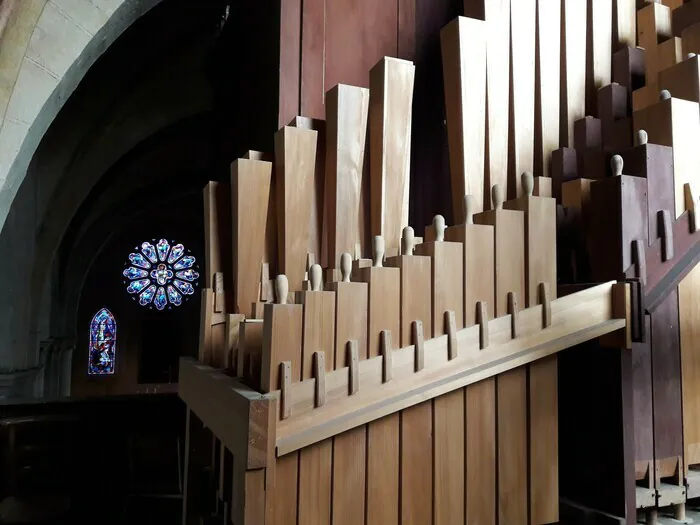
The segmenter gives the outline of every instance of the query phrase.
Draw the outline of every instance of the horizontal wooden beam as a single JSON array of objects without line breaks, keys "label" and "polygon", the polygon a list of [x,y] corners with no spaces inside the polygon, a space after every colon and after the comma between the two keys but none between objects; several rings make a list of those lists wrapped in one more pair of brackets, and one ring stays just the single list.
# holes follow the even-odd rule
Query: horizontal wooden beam
[{"label": "horizontal wooden beam", "polygon": [[343,368],[325,375],[326,403],[320,407],[315,406],[315,379],[293,384],[289,394],[291,413],[289,417],[277,423],[276,436],[277,456],[281,456],[406,408],[537,360],[583,342],[625,328],[628,314],[615,305],[613,288],[627,285],[608,282],[551,302],[551,325],[543,329],[542,305],[519,311],[519,333],[516,339],[512,338],[510,315],[488,321],[489,346],[480,350],[480,329],[478,325],[457,331],[458,357],[448,360],[448,335],[424,341],[424,368],[415,373],[415,350],[412,345],[393,352],[391,380],[383,383],[383,356],[359,362],[359,388],[354,395],[349,395],[349,368]]},{"label": "horizontal wooden beam", "polygon": [[247,470],[266,467],[272,456],[274,441],[274,417],[277,413],[275,396],[260,394],[221,372],[190,358],[181,358],[180,363],[178,395],[212,433],[238,458],[244,458]]}]

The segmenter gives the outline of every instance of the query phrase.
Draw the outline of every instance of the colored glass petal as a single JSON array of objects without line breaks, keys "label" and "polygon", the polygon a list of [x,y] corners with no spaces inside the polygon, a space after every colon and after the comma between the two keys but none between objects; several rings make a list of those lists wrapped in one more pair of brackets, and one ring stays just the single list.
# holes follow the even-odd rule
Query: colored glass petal
[{"label": "colored glass petal", "polygon": [[116,322],[113,316],[109,310],[102,308],[93,318],[90,325],[90,331],[88,373],[90,375],[106,375],[113,374],[115,370],[116,354]]},{"label": "colored glass petal", "polygon": [[145,269],[150,269],[151,265],[149,261],[140,253],[132,253],[128,256],[131,263],[138,267]]},{"label": "colored glass petal", "polygon": [[160,239],[157,244],[158,257],[160,261],[166,261],[170,247],[169,243],[164,239]]},{"label": "colored glass petal", "polygon": [[139,293],[143,290],[150,284],[150,280],[146,279],[142,279],[144,280],[132,281],[127,288],[127,290],[130,294],[134,294]]},{"label": "colored glass petal", "polygon": [[182,295],[178,291],[174,289],[172,285],[168,285],[167,288],[168,299],[170,303],[176,306],[180,306],[182,302]]},{"label": "colored glass petal", "polygon": [[141,279],[149,276],[147,270],[139,269],[134,267],[130,267],[122,272],[124,276],[131,280],[137,279]]},{"label": "colored glass petal", "polygon": [[180,271],[175,274],[178,278],[186,280],[191,282],[197,280],[199,277],[199,273],[191,269],[187,269],[189,270]]},{"label": "colored glass petal", "polygon": [[145,306],[151,303],[155,295],[156,289],[156,285],[150,285],[147,289],[140,294],[139,299],[139,305]]},{"label": "colored glass petal", "polygon": [[156,292],[154,304],[158,310],[163,310],[167,304],[166,293],[164,287],[159,287]]},{"label": "colored glass petal", "polygon": [[176,263],[173,267],[176,270],[183,270],[192,267],[197,260],[192,256],[185,256]]},{"label": "colored glass petal", "polygon": [[144,242],[141,246],[141,251],[148,259],[152,263],[156,263],[157,259],[156,250],[152,244],[148,242]]},{"label": "colored glass petal", "polygon": [[174,263],[184,254],[185,250],[184,246],[181,244],[176,244],[172,249],[167,261],[170,265]]},{"label": "colored glass petal", "polygon": [[190,284],[176,279],[172,282],[177,288],[181,292],[185,295],[190,295],[194,294],[194,287]]}]

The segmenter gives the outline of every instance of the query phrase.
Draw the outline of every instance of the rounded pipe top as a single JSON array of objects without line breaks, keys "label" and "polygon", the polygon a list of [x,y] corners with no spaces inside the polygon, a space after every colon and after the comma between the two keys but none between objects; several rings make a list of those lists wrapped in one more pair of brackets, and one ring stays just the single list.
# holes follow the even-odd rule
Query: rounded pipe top
[{"label": "rounded pipe top", "polygon": [[667,100],[672,98],[672,96],[669,90],[662,90],[659,95],[659,100]]},{"label": "rounded pipe top", "polygon": [[436,233],[436,242],[444,242],[444,234],[446,227],[446,223],[444,217],[441,215],[435,215],[433,221],[433,225],[435,229]]},{"label": "rounded pipe top", "polygon": [[613,176],[618,176],[622,175],[624,164],[623,158],[619,155],[614,155],[611,160],[611,165]]},{"label": "rounded pipe top", "polygon": [[311,291],[322,291],[322,267],[318,264],[313,264],[309,271],[309,278],[311,287]]},{"label": "rounded pipe top", "polygon": [[504,200],[503,191],[499,184],[494,184],[491,191],[492,205],[494,210],[502,209]]},{"label": "rounded pipe top", "polygon": [[415,244],[415,237],[414,228],[408,226],[403,229],[402,234],[401,251],[402,255],[413,255],[413,252]]},{"label": "rounded pipe top", "polygon": [[373,237],[372,249],[373,259],[372,263],[373,267],[383,267],[383,263],[385,252],[385,242],[382,236],[377,235]]},{"label": "rounded pipe top", "polygon": [[526,197],[532,197],[534,190],[534,177],[532,173],[526,170],[521,176],[521,181],[523,192]]},{"label": "rounded pipe top", "polygon": [[648,135],[646,131],[642,129],[643,130],[638,130],[635,137],[635,141],[637,146],[646,145],[648,142]]},{"label": "rounded pipe top", "polygon": [[287,304],[288,297],[289,291],[289,286],[287,277],[283,274],[279,274],[275,280],[275,292],[277,304]]},{"label": "rounded pipe top", "polygon": [[340,263],[340,268],[341,272],[342,282],[350,282],[350,278],[352,266],[352,257],[350,253],[346,252],[341,254]]},{"label": "rounded pipe top", "polygon": [[476,202],[474,196],[468,194],[464,196],[465,223],[465,224],[469,225],[474,224],[473,219],[476,206]]}]

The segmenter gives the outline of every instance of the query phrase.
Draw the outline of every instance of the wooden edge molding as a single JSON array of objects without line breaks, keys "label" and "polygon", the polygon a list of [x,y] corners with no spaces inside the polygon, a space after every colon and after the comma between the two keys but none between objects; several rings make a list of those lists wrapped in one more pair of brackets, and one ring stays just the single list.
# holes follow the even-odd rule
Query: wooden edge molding
[{"label": "wooden edge molding", "polygon": [[180,363],[178,394],[189,409],[193,411],[206,427],[212,431],[227,449],[238,457],[245,458],[247,469],[266,468],[270,459],[274,457],[274,442],[276,419],[278,415],[277,394],[264,395],[259,393],[220,371],[203,364],[192,358],[182,357]]},{"label": "wooden edge molding", "polygon": [[391,382],[384,382],[383,355],[356,363],[350,358],[351,365],[326,374],[326,404],[315,408],[315,378],[293,384],[291,388],[291,416],[284,420],[277,418],[276,437],[277,456],[281,456],[430,399],[543,358],[580,343],[623,329],[629,325],[629,285],[608,282],[550,302],[552,323],[546,331],[542,329],[542,305],[518,311],[518,338],[512,339],[513,322],[510,315],[488,321],[490,344],[487,350],[481,350],[481,326],[477,325],[456,331],[456,341],[461,351],[453,360],[448,359],[449,335],[443,335],[424,342],[424,370],[415,373],[415,349],[413,345],[392,352]]}]

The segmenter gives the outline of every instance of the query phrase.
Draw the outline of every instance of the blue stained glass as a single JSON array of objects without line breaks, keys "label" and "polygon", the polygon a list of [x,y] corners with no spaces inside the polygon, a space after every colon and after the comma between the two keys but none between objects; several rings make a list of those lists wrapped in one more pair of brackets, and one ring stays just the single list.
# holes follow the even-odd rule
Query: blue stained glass
[{"label": "blue stained glass", "polygon": [[176,244],[172,249],[167,261],[170,265],[174,263],[184,254],[185,250],[184,246],[181,244]]},{"label": "blue stained glass", "polygon": [[166,284],[173,277],[173,273],[166,265],[161,263],[157,267],[156,269],[152,271],[150,275],[152,279],[156,280],[158,284],[162,286]]},{"label": "blue stained glass", "polygon": [[155,295],[156,291],[156,285],[151,285],[144,291],[140,294],[139,299],[139,304],[142,306],[146,306],[151,303]]},{"label": "blue stained glass", "polygon": [[164,239],[160,239],[157,244],[158,257],[160,261],[166,261],[170,247],[169,243]]},{"label": "blue stained glass", "polygon": [[142,279],[144,280],[132,281],[127,288],[127,290],[130,294],[134,294],[139,293],[147,287],[151,282],[147,279]]},{"label": "blue stained glass", "polygon": [[197,280],[199,277],[199,273],[191,269],[189,269],[184,271],[180,271],[175,274],[178,278],[186,280],[191,282]]},{"label": "blue stained glass", "polygon": [[181,292],[186,295],[191,295],[194,293],[194,289],[192,285],[191,284],[175,279],[173,283],[177,289]]},{"label": "blue stained glass", "polygon": [[148,273],[146,270],[140,269],[134,267],[130,267],[122,272],[124,276],[131,280],[145,278],[143,277],[148,277]]},{"label": "blue stained glass", "polygon": [[169,301],[175,306],[180,306],[182,302],[182,295],[169,284],[167,287],[167,292]]},{"label": "blue stained glass", "polygon": [[157,290],[154,302],[154,304],[158,310],[163,310],[167,304],[166,293],[164,287],[159,287]]},{"label": "blue stained glass", "polygon": [[148,258],[151,263],[156,263],[157,259],[156,250],[152,244],[148,242],[144,242],[141,246],[141,250],[144,255]]},{"label": "blue stained glass", "polygon": [[194,264],[196,260],[193,256],[186,256],[181,259],[176,263],[174,264],[173,268],[176,270],[181,270],[189,268],[191,268]]},{"label": "blue stained glass", "polygon": [[142,254],[138,253],[131,253],[129,256],[129,260],[136,266],[145,269],[150,269],[151,265],[148,261]]},{"label": "blue stained glass", "polygon": [[91,322],[90,327],[89,354],[88,375],[109,375],[114,374],[115,370],[116,356],[116,334],[117,330],[116,321],[111,312],[104,307],[96,313]]}]

